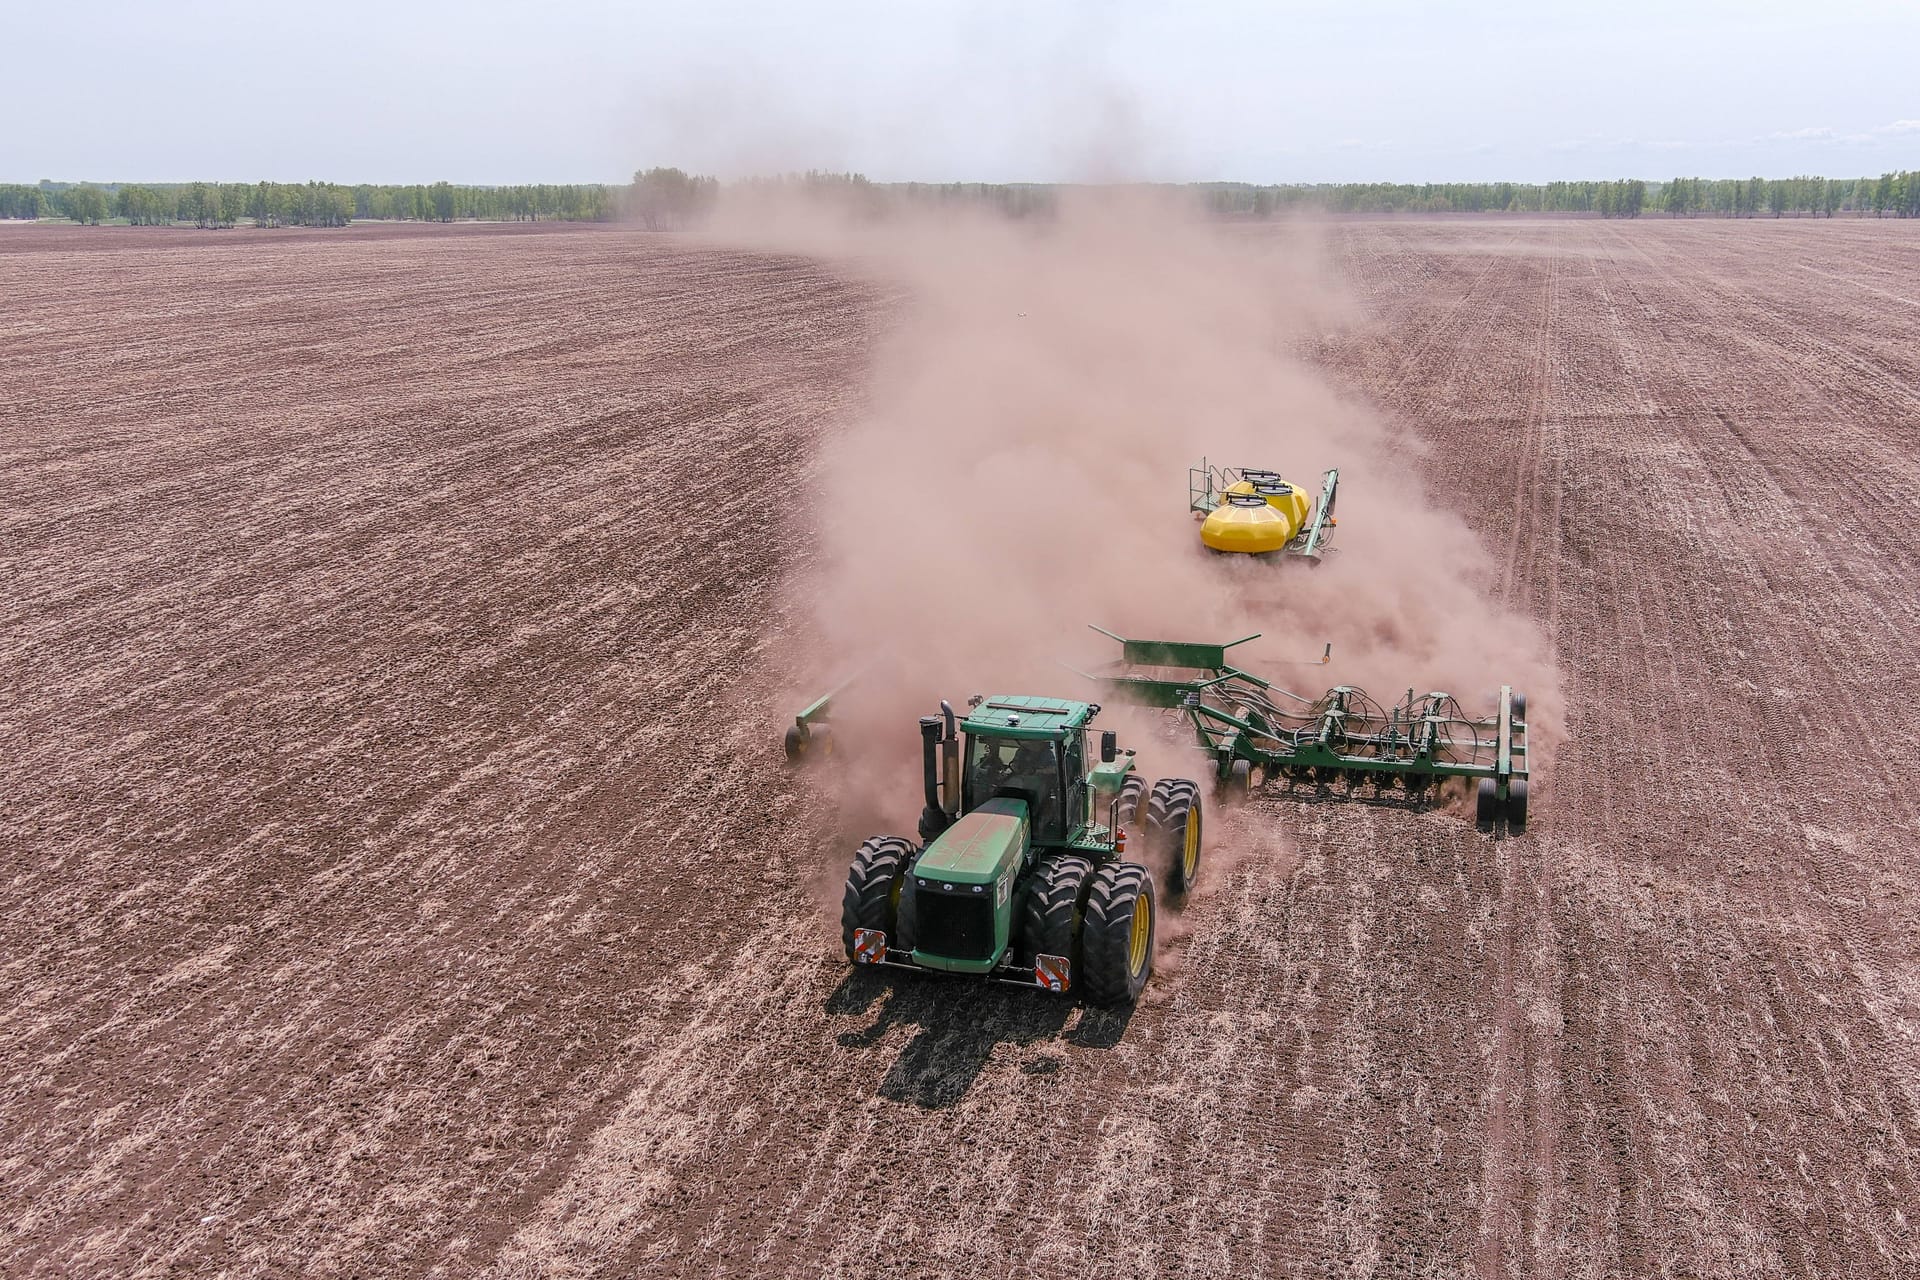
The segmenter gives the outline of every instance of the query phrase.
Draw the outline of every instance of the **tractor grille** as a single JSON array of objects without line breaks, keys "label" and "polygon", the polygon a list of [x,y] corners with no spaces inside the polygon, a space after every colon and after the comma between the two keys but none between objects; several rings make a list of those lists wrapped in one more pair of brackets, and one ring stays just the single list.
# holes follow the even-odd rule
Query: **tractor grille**
[{"label": "tractor grille", "polygon": [[917,949],[952,959],[977,960],[992,959],[995,949],[994,896],[991,892],[950,894],[922,890],[917,895],[917,935],[913,942]]}]

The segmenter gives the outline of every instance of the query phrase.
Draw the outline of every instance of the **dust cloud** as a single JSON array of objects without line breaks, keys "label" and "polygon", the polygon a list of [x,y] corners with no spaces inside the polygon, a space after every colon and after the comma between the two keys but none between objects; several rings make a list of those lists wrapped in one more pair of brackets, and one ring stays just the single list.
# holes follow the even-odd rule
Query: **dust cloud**
[{"label": "dust cloud", "polygon": [[[715,233],[734,241],[831,257],[903,291],[899,317],[874,356],[866,412],[822,457],[817,492],[823,541],[819,578],[801,585],[814,607],[822,660],[807,679],[866,669],[837,710],[839,748],[873,756],[849,773],[849,807],[909,830],[918,802],[916,717],[977,692],[1098,697],[1077,674],[1119,655],[1089,622],[1132,637],[1197,640],[1259,639],[1233,650],[1242,666],[1310,696],[1337,682],[1361,685],[1389,705],[1411,688],[1452,690],[1476,713],[1502,682],[1528,688],[1536,708],[1551,706],[1554,678],[1536,628],[1492,602],[1493,563],[1458,515],[1429,499],[1390,456],[1384,421],[1295,353],[1301,342],[1358,319],[1307,223],[1240,229],[1207,221],[1186,199],[1148,188],[1069,189],[1052,218],[1020,223],[983,215],[894,213],[878,220],[790,202],[721,210]],[[1342,472],[1334,552],[1321,566],[1209,556],[1187,507],[1187,470],[1205,457],[1217,464],[1268,467],[1316,491],[1326,467]],[[1158,715],[1110,707],[1100,719],[1139,751],[1149,776],[1194,773],[1193,757],[1156,730]],[[1290,665],[1315,658],[1331,642],[1331,665]]]}]

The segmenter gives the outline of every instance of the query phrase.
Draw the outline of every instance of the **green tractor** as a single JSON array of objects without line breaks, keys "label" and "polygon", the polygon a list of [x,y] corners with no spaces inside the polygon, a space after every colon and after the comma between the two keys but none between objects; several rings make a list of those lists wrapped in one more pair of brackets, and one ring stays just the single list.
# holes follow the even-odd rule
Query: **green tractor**
[{"label": "green tractor", "polygon": [[1125,858],[1128,822],[1144,822],[1145,855],[1163,874],[1170,894],[1182,897],[1195,883],[1201,861],[1203,817],[1199,786],[1189,779],[1162,780],[1149,790],[1111,731],[1090,742],[1097,704],[1038,697],[974,697],[962,723],[945,701],[940,715],[921,718],[925,799],[917,843],[900,836],[875,836],[859,846],[848,875],[842,905],[843,944],[852,963],[967,975],[1080,996],[1092,1005],[1124,1005],[1138,998],[1151,972],[1157,912],[1153,871]]}]

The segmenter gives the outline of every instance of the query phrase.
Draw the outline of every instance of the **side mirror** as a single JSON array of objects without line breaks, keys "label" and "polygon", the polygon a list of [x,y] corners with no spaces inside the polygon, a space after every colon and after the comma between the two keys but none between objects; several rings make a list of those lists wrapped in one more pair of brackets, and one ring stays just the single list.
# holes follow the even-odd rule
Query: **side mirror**
[{"label": "side mirror", "polygon": [[1113,731],[1103,731],[1100,740],[1100,759],[1104,764],[1115,760],[1117,753],[1117,733]]}]

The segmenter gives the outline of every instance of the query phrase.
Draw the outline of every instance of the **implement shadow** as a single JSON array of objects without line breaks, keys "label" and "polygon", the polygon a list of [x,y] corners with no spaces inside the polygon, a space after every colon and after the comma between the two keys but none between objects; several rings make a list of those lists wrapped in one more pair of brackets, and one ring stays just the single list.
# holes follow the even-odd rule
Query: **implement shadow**
[{"label": "implement shadow", "polygon": [[[884,1098],[929,1109],[945,1109],[959,1103],[1002,1043],[1023,1046],[1059,1039],[1082,1048],[1111,1048],[1120,1038],[1132,1011],[1084,1011],[1072,1033],[1066,1028],[1079,1007],[1069,1000],[1028,989],[985,983],[897,977],[857,969],[849,973],[823,1005],[827,1014],[874,1016],[870,1025],[841,1033],[836,1039],[845,1048],[864,1048],[879,1044],[896,1025],[917,1028],[877,1088]],[[1033,1075],[1057,1071],[1062,1062],[1051,1055],[1023,1068]]]}]

